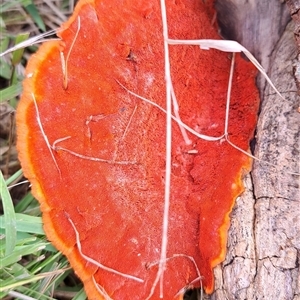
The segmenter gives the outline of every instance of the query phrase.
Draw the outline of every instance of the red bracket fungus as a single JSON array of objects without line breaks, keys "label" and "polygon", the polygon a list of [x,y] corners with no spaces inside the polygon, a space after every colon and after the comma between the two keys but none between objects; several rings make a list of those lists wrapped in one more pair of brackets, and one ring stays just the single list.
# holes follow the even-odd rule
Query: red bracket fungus
[{"label": "red bracket fungus", "polygon": [[[22,97],[17,110],[18,140],[17,146],[24,173],[32,183],[32,192],[41,204],[45,231],[50,241],[65,254],[84,284],[89,299],[159,299],[160,287],[154,285],[160,258],[164,203],[166,119],[165,112],[135,96],[133,92],[150,100],[161,107],[165,107],[164,50],[160,1],[127,0],[123,1],[80,0],[73,15],[57,32],[61,40],[44,43],[29,62]],[[242,176],[251,169],[251,159],[233,146],[224,138],[214,141],[206,141],[188,132],[189,143],[185,142],[178,124],[172,122],[171,177],[167,256],[163,281],[163,299],[182,298],[184,287],[200,286],[200,278],[207,293],[212,293],[214,286],[213,268],[224,260],[230,213],[237,197],[243,191]],[[173,86],[178,101],[181,120],[194,130],[202,134],[217,137],[224,135],[226,100],[231,60],[230,54],[214,50],[207,51],[195,46],[170,46],[170,62]],[[228,127],[228,137],[233,144],[247,151],[256,123],[258,96],[254,81],[256,73],[253,67],[238,55],[234,71]],[[166,1],[170,39],[219,39],[213,20],[212,4],[204,4],[200,1]]]}]

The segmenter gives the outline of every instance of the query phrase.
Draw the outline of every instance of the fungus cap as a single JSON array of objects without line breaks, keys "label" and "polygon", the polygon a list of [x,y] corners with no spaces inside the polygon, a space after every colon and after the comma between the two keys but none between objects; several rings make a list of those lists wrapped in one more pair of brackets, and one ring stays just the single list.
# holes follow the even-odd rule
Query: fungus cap
[{"label": "fungus cap", "polygon": [[[57,32],[62,41],[46,42],[31,58],[27,68],[23,94],[17,110],[18,151],[24,174],[32,184],[32,192],[41,204],[45,232],[52,243],[66,255],[75,271],[83,282],[89,299],[144,299],[149,295],[156,276],[160,254],[164,200],[166,119],[165,113],[154,106],[130,94],[128,90],[148,99],[165,108],[164,51],[161,16],[159,1],[120,1],[80,0],[73,15]],[[163,283],[165,299],[179,298],[187,285],[200,286],[199,281],[193,282],[200,274],[206,293],[212,293],[214,284],[213,268],[225,258],[229,216],[236,198],[243,190],[242,175],[251,169],[251,159],[233,147],[224,139],[213,142],[203,140],[189,133],[190,144],[185,143],[178,124],[172,122],[172,161],[167,260]],[[197,132],[212,136],[221,136],[224,132],[226,97],[230,66],[230,56],[215,50],[205,51],[196,46],[169,46],[172,79],[182,121]],[[258,94],[254,84],[255,72],[250,63],[237,56],[230,107],[229,137],[234,144],[247,151],[255,127],[258,102]],[[212,3],[208,7],[199,1],[166,1],[170,39],[220,39],[211,20]],[[158,286],[150,299],[159,299]]]}]

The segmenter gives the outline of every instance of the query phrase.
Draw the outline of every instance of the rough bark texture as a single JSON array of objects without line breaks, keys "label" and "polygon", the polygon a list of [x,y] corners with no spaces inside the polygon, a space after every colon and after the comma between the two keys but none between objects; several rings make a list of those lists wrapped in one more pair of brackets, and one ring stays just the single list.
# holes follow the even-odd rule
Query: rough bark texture
[{"label": "rough bark texture", "polygon": [[[255,156],[277,166],[276,168],[267,164],[255,162],[252,173],[245,178],[246,192],[238,199],[231,216],[232,220],[228,240],[228,250],[226,260],[215,270],[216,282],[216,292],[208,298],[212,300],[239,299],[300,300],[300,273],[299,269],[300,247],[300,213],[299,176],[293,175],[288,172],[299,172],[299,125],[300,115],[298,111],[299,106],[297,89],[293,72],[293,63],[296,76],[295,59],[297,55],[297,50],[293,34],[294,24],[286,25],[289,18],[286,4],[281,3],[277,0],[263,1],[256,0],[252,1],[228,1],[220,0],[217,4],[221,21],[227,28],[227,38],[228,32],[232,34],[230,38],[238,40],[256,55],[266,69],[273,82],[283,95],[284,100],[277,95],[261,78],[259,82],[262,103],[256,135]],[[237,16],[235,23],[227,23],[228,17],[222,18],[223,14]]]},{"label": "rough bark texture", "polygon": [[[290,11],[290,13],[295,25],[294,31],[295,39],[297,46],[298,50],[298,54],[297,58],[293,64],[294,72],[294,74],[296,81],[298,91],[298,95],[300,95],[300,1],[298,0],[287,0],[287,5]],[[299,106],[300,108],[300,104],[299,102]]]}]

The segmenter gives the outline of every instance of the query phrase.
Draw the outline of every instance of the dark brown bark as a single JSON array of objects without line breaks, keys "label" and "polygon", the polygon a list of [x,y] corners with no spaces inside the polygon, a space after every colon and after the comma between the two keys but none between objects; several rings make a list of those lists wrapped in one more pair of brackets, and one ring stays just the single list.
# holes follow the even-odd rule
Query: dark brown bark
[{"label": "dark brown bark", "polygon": [[[293,64],[294,76],[295,77],[299,96],[300,94],[300,1],[298,0],[287,0],[287,5],[289,9],[291,16],[294,22],[294,29],[295,43],[296,41],[298,55],[296,60],[295,60]],[[300,107],[300,103],[299,102],[299,107]],[[299,108],[299,113],[300,111],[300,109]]]}]

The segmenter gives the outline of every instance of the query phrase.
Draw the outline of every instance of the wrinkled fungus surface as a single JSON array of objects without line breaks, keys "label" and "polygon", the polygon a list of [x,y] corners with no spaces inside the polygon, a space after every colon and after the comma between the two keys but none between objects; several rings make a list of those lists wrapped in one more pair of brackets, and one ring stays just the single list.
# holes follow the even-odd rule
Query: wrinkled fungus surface
[{"label": "wrinkled fungus surface", "polygon": [[[79,2],[72,17],[62,27],[58,34],[62,41],[45,42],[29,62],[22,98],[17,110],[18,150],[24,173],[32,183],[32,192],[41,204],[45,231],[50,241],[65,254],[84,284],[89,299],[144,299],[149,295],[157,271],[160,254],[164,200],[166,116],[161,110],[130,94],[119,83],[131,91],[152,101],[165,108],[164,55],[160,1],[129,0],[115,1],[88,0]],[[172,168],[167,255],[168,259],[163,281],[164,299],[172,299],[186,286],[198,277],[197,269],[191,258],[193,258],[202,276],[202,282],[206,292],[211,293],[214,287],[213,269],[225,256],[229,216],[236,198],[243,190],[242,175],[251,169],[251,159],[224,141],[209,142],[188,134],[192,144],[186,145],[178,126],[174,121],[172,127]],[[198,46],[170,46],[171,73],[182,121],[195,130],[206,135],[218,136],[223,135],[227,88],[232,54],[211,50],[201,50]],[[234,75],[230,110],[229,139],[244,150],[248,149],[256,121],[258,97],[254,82],[256,72],[252,66],[238,55]],[[200,1],[183,1],[166,1],[170,39],[220,39],[214,24],[212,10]],[[159,299],[159,286],[157,286],[151,299]],[[139,278],[144,282],[123,276],[125,274]],[[61,51],[67,63],[62,67]],[[199,279],[192,286],[200,286]]]}]

